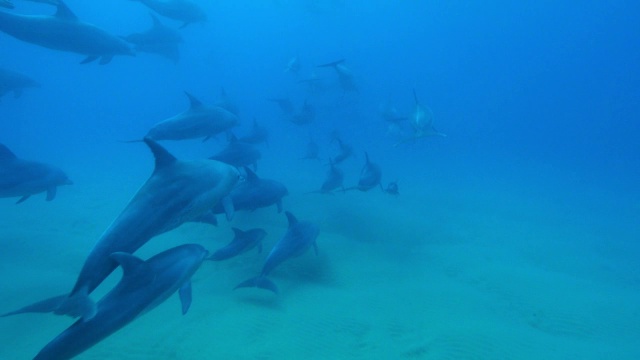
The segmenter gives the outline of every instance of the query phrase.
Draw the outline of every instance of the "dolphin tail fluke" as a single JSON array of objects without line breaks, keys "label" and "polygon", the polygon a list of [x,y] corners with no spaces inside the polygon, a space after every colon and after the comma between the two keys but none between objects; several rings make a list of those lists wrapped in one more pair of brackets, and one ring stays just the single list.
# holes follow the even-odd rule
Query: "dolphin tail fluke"
[{"label": "dolphin tail fluke", "polygon": [[73,317],[81,317],[86,320],[92,319],[96,312],[96,305],[88,296],[85,292],[81,292],[74,295],[60,295],[37,302],[14,311],[9,312],[1,315],[2,317],[26,313],[53,313],[57,315],[67,315]]},{"label": "dolphin tail fluke", "polygon": [[340,64],[343,63],[344,63],[345,59],[341,59],[336,61],[330,62],[325,64],[317,65],[317,67],[335,67]]},{"label": "dolphin tail fluke", "polygon": [[13,311],[2,314],[0,317],[5,317],[19,314],[30,313],[44,313],[55,312],[58,307],[63,303],[68,296],[67,294],[63,295],[50,298],[34,303]]},{"label": "dolphin tail fluke", "polygon": [[275,283],[274,283],[263,275],[259,275],[259,276],[249,279],[237,285],[234,289],[249,287],[255,287],[260,288],[271,291],[276,294],[278,293],[278,289]]}]

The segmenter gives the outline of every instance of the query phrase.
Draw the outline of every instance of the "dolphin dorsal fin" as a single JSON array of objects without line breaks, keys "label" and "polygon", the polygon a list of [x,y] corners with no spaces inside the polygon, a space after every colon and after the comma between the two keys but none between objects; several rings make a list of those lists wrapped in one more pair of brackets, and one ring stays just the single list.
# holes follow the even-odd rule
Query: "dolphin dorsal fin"
[{"label": "dolphin dorsal fin", "polygon": [[238,228],[234,227],[232,227],[232,231],[234,232],[234,236],[237,237],[241,237],[245,232],[242,230]]},{"label": "dolphin dorsal fin", "polygon": [[114,261],[118,263],[122,269],[123,274],[122,279],[128,278],[130,279],[134,277],[136,278],[136,283],[149,281],[153,275],[148,263],[136,256],[123,252],[115,252],[108,256]]},{"label": "dolphin dorsal fin", "polygon": [[0,144],[0,161],[3,161],[15,159],[17,158],[15,154],[9,150],[9,148],[2,144]]},{"label": "dolphin dorsal fin", "polygon": [[146,137],[144,141],[152,152],[155,158],[155,167],[154,172],[160,169],[165,168],[175,163],[178,160],[164,148],[156,142],[150,138]]},{"label": "dolphin dorsal fin", "polygon": [[289,227],[290,228],[297,224],[298,222],[298,221],[294,215],[288,211],[285,211],[285,215],[287,216]]},{"label": "dolphin dorsal fin", "polygon": [[74,14],[62,0],[60,0],[57,6],[57,10],[55,14],[55,17],[66,20],[78,20],[77,16]]},{"label": "dolphin dorsal fin", "polygon": [[416,105],[420,103],[419,102],[417,94],[415,88],[413,90],[414,100]]},{"label": "dolphin dorsal fin", "polygon": [[191,94],[190,93],[185,91],[185,95],[189,98],[190,102],[190,106],[192,110],[193,109],[199,108],[203,106],[202,102],[195,97]]},{"label": "dolphin dorsal fin", "polygon": [[150,12],[149,14],[152,19],[153,23],[153,28],[163,28],[164,26],[160,21],[156,15]]},{"label": "dolphin dorsal fin", "polygon": [[244,169],[246,173],[246,180],[250,182],[255,181],[256,181],[259,179],[255,172],[249,168],[245,166]]}]

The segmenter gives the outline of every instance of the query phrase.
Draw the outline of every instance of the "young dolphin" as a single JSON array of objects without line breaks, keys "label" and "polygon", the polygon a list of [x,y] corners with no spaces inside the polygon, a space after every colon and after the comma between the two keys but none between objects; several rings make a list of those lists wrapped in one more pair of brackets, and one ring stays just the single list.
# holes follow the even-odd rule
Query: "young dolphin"
[{"label": "young dolphin", "polygon": [[365,192],[370,190],[377,186],[384,190],[381,182],[381,171],[380,166],[371,162],[370,161],[367,153],[365,152],[366,161],[361,171],[359,181],[357,185],[345,190],[359,190]]},{"label": "young dolphin", "polygon": [[100,59],[100,64],[108,64],[115,55],[135,55],[126,41],[95,26],[81,21],[73,14],[63,1],[58,1],[56,14],[52,16],[28,15],[19,15],[0,11],[0,30],[20,40],[52,49],[82,54],[87,56],[81,63],[85,64]]},{"label": "young dolphin", "polygon": [[0,143],[0,198],[21,196],[17,203],[22,203],[32,195],[43,192],[47,193],[46,200],[50,201],[55,198],[58,186],[72,184],[63,171],[56,167],[42,163],[20,159],[5,146]]},{"label": "young dolphin", "polygon": [[26,88],[40,87],[40,85],[35,81],[27,76],[17,72],[1,68],[0,69],[0,98],[9,92],[13,92],[15,98],[19,98],[22,94],[23,90]]},{"label": "young dolphin", "polygon": [[234,289],[246,287],[256,287],[265,289],[277,293],[279,288],[270,280],[267,277],[272,270],[287,259],[299,256],[306,252],[312,245],[317,255],[317,247],[316,240],[319,233],[319,228],[315,225],[309,222],[299,222],[289,211],[285,212],[289,224],[288,229],[284,236],[277,242],[269,254],[260,274],[256,277],[247,280],[237,285]]},{"label": "young dolphin", "polygon": [[330,160],[330,167],[327,173],[324,181],[320,189],[311,193],[330,194],[338,188],[342,188],[344,190],[343,182],[344,174],[342,170],[338,168],[334,162]]},{"label": "young dolphin", "polygon": [[213,222],[210,210],[225,196],[229,193],[239,179],[239,174],[236,168],[218,161],[206,160],[183,161],[177,159],[154,141],[147,138],[143,140],[155,156],[155,169],[150,177],[134,196],[130,202],[99,239],[87,257],[73,288],[69,294],[47,299],[38,303],[43,312],[53,312],[60,315],[80,316],[87,320],[95,316],[97,310],[95,305],[88,296],[117,266],[117,262],[108,256],[115,252],[133,253],[155,236],[176,228],[187,221]]},{"label": "young dolphin", "polygon": [[[90,319],[79,319],[44,347],[33,360],[57,359],[56,360],[70,359],[90,348],[144,314],[153,309],[178,291],[182,305],[182,313],[186,314],[191,303],[191,277],[199,268],[208,255],[208,251],[198,244],[185,244],[162,252],[145,261],[128,253],[114,252],[109,257],[123,269],[123,274],[119,283],[96,304],[96,315]],[[36,307],[26,307],[3,316],[32,312],[42,312]]]},{"label": "young dolphin", "polygon": [[265,230],[257,228],[244,231],[237,228],[233,227],[234,237],[230,243],[213,253],[208,259],[215,261],[219,261],[228,259],[249,251],[258,246],[258,252],[262,253],[262,241],[267,234]]},{"label": "young dolphin", "polygon": [[148,30],[138,33],[134,33],[124,37],[125,40],[135,45],[136,51],[157,54],[171,60],[175,63],[178,62],[180,55],[179,45],[182,41],[182,37],[179,31],[163,24],[154,14],[150,14],[153,24]]},{"label": "young dolphin", "polygon": [[183,22],[181,29],[194,22],[203,22],[207,21],[207,16],[203,9],[194,2],[187,0],[131,0],[142,3],[159,14],[172,19]]},{"label": "young dolphin", "polygon": [[190,101],[190,108],[186,111],[155,124],[147,133],[146,137],[156,140],[178,140],[202,138],[207,139],[233,127],[238,123],[238,119],[236,115],[218,106],[206,106],[200,101],[188,92],[184,92]]}]

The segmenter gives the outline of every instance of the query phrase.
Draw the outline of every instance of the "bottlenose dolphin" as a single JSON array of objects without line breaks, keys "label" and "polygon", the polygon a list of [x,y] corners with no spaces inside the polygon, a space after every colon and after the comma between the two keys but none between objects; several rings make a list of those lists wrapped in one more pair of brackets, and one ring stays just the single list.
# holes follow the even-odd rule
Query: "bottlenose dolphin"
[{"label": "bottlenose dolphin", "polygon": [[12,71],[6,69],[0,68],[0,98],[9,92],[13,92],[15,98],[19,98],[22,95],[23,89],[28,88],[41,86],[37,82],[25,75]]},{"label": "bottlenose dolphin", "polygon": [[267,278],[270,272],[285,260],[302,255],[312,246],[313,246],[317,256],[317,247],[316,240],[319,233],[319,228],[315,225],[309,222],[299,222],[290,212],[286,211],[285,213],[287,217],[289,225],[286,233],[274,246],[267,258],[260,274],[256,277],[247,280],[237,285],[233,290],[244,287],[257,287],[269,290],[275,293],[278,293],[278,288],[272,281]]},{"label": "bottlenose dolphin", "polygon": [[258,252],[262,253],[262,241],[267,234],[265,230],[257,228],[244,231],[234,227],[232,229],[234,233],[234,239],[227,245],[213,253],[208,259],[215,261],[219,261],[228,259],[249,251],[258,246]]},{"label": "bottlenose dolphin", "polygon": [[426,137],[431,136],[437,136],[446,137],[446,134],[441,133],[436,130],[433,125],[433,121],[434,117],[432,112],[428,107],[424,106],[420,103],[414,88],[413,92],[414,98],[414,108],[409,117],[410,124],[413,130],[412,136],[397,143],[396,146],[402,143]]},{"label": "bottlenose dolphin", "polygon": [[320,190],[315,191],[311,193],[316,193],[325,194],[330,193],[338,188],[342,188],[344,192],[343,182],[344,178],[344,174],[342,170],[338,168],[334,162],[330,160],[330,166],[327,172],[325,179],[322,184]]},{"label": "bottlenose dolphin", "polygon": [[176,228],[187,221],[213,222],[213,215],[209,212],[219,201],[229,193],[239,179],[239,173],[236,168],[220,162],[209,160],[182,161],[177,159],[153,140],[145,137],[144,141],[155,156],[155,169],[150,177],[137,192],[125,208],[98,240],[86,259],[74,286],[69,294],[47,299],[40,303],[48,303],[48,310],[60,315],[81,316],[86,319],[92,318],[96,312],[95,305],[88,296],[118,265],[109,255],[115,252],[133,253],[153,237]]},{"label": "bottlenose dolphin", "polygon": [[224,88],[221,88],[219,99],[214,103],[214,106],[217,106],[222,108],[232,113],[237,116],[239,115],[239,109],[238,107],[233,101]]},{"label": "bottlenose dolphin", "polygon": [[252,165],[255,170],[257,167],[257,162],[261,156],[260,152],[254,145],[240,141],[232,133],[229,138],[229,142],[227,146],[209,158],[210,159],[220,161],[236,167],[240,167]]},{"label": "bottlenose dolphin", "polygon": [[320,149],[318,144],[310,137],[306,147],[306,151],[304,156],[299,159],[304,160],[320,160],[319,155],[319,153]]},{"label": "bottlenose dolphin", "polygon": [[302,125],[310,123],[314,120],[316,115],[316,111],[314,107],[306,99],[299,112],[293,114],[290,119],[291,122],[297,125]]},{"label": "bottlenose dolphin", "polygon": [[61,0],[57,5],[57,13],[53,16],[26,15],[11,14],[0,10],[0,30],[20,40],[52,49],[82,54],[87,56],[81,63],[88,63],[100,58],[100,64],[108,64],[115,55],[134,55],[133,51],[123,39],[112,35],[93,25],[80,21]]},{"label": "bottlenose dolphin", "polygon": [[226,199],[222,202],[217,204],[213,209],[213,214],[220,214],[225,213],[228,220],[232,219],[234,211],[244,210],[253,211],[259,208],[267,207],[276,204],[279,213],[282,211],[282,198],[288,194],[287,188],[280,182],[273,180],[260,178],[250,169],[246,167],[244,168],[246,175],[244,181],[238,183],[230,192]]},{"label": "bottlenose dolphin", "polygon": [[351,70],[344,65],[345,59],[341,59],[336,61],[320,65],[317,67],[330,67],[334,69],[338,77],[339,83],[344,92],[351,91],[359,91],[355,83],[353,74]]},{"label": "bottlenose dolphin", "polygon": [[399,195],[399,191],[397,181],[393,181],[395,182],[390,182],[384,190],[384,192],[389,194],[392,195],[397,196]]},{"label": "bottlenose dolphin", "polygon": [[[144,314],[153,309],[178,291],[182,305],[182,314],[186,313],[191,303],[191,277],[199,268],[208,255],[208,251],[198,244],[185,244],[162,252],[145,261],[128,253],[116,252],[109,256],[112,261],[122,267],[124,273],[119,283],[97,303],[95,316],[90,319],[79,319],[50,342],[37,354],[34,360],[54,359],[59,360],[70,359],[90,348]],[[34,312],[44,312],[37,304],[15,311],[3,316]]]},{"label": "bottlenose dolphin", "polygon": [[182,37],[179,31],[165,25],[154,15],[150,13],[153,23],[151,28],[143,32],[131,34],[124,37],[125,40],[135,45],[136,51],[158,54],[171,60],[175,63],[178,62],[180,55],[179,45],[182,41]]},{"label": "bottlenose dolphin", "polygon": [[340,138],[336,137],[334,140],[338,142],[339,148],[339,152],[333,159],[333,163],[338,164],[342,162],[353,155],[353,147],[343,142]]},{"label": "bottlenose dolphin", "polygon": [[6,146],[0,144],[0,197],[21,197],[16,203],[20,203],[26,200],[32,195],[43,192],[47,193],[46,200],[50,201],[55,198],[58,186],[72,184],[63,171],[56,167],[46,164],[17,158]]},{"label": "bottlenose dolphin", "polygon": [[155,124],[149,131],[146,136],[155,140],[179,140],[201,138],[207,139],[231,128],[238,123],[238,119],[236,115],[218,106],[206,106],[191,94],[185,92],[190,101],[190,108],[186,111]]},{"label": "bottlenose dolphin", "polygon": [[134,1],[140,2],[159,14],[169,18],[183,22],[181,29],[194,22],[203,22],[207,21],[207,16],[203,9],[200,6],[193,2],[188,0],[131,0]]},{"label": "bottlenose dolphin", "polygon": [[370,161],[367,153],[365,152],[366,161],[361,171],[359,181],[357,185],[345,190],[351,190],[356,189],[365,192],[370,190],[377,186],[384,190],[381,183],[381,176],[382,176],[380,167],[378,165],[371,162]]},{"label": "bottlenose dolphin", "polygon": [[266,127],[260,125],[254,117],[253,121],[253,125],[250,132],[244,136],[238,138],[238,142],[239,141],[250,144],[254,144],[267,143],[268,145],[269,132]]}]

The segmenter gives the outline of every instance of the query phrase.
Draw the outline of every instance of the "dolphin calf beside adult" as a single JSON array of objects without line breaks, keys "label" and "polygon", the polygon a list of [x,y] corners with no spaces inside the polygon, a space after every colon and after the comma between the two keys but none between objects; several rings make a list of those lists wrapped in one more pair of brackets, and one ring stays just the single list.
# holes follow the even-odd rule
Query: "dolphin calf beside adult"
[{"label": "dolphin calf beside adult", "polygon": [[100,64],[108,64],[115,55],[135,55],[126,41],[103,30],[91,24],[80,21],[76,16],[66,5],[63,1],[58,1],[56,14],[52,16],[32,15],[21,15],[0,11],[0,30],[20,40],[52,49],[81,54],[87,56],[81,63],[88,63],[100,59]]},{"label": "dolphin calf beside adult", "polygon": [[71,185],[72,183],[64,172],[60,169],[51,165],[38,162],[20,159],[14,154],[4,145],[0,144],[0,198],[9,197],[20,197],[17,203],[25,202],[31,195],[46,192],[46,200],[50,201],[55,198],[58,186],[67,185]]}]

